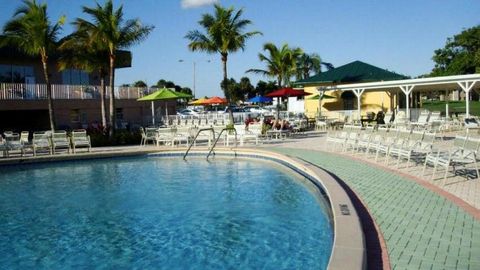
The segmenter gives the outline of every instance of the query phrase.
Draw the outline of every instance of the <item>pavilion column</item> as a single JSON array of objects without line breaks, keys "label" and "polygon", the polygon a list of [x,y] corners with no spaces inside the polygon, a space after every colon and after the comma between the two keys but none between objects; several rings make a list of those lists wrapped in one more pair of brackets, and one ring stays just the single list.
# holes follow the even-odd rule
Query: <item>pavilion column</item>
[{"label": "pavilion column", "polygon": [[353,92],[357,98],[357,106],[359,121],[361,118],[361,95],[364,93],[365,89],[363,88],[355,88],[357,89],[352,89]]},{"label": "pavilion column", "polygon": [[318,99],[319,97],[318,106],[319,104],[318,114],[319,118],[321,116],[322,102],[324,94],[325,96],[325,91],[323,87],[317,87],[318,93]]},{"label": "pavilion column", "polygon": [[406,116],[408,120],[409,122],[410,120],[410,114],[409,101],[411,92],[413,91],[414,85],[402,85],[400,86],[399,86],[402,91],[406,96]]},{"label": "pavilion column", "polygon": [[152,117],[152,125],[155,126],[155,114],[154,101],[151,101],[151,105]]},{"label": "pavilion column", "polygon": [[465,92],[466,96],[465,98],[466,102],[466,118],[469,118],[470,116],[469,99],[470,95],[469,94],[474,85],[477,81],[470,81],[458,82],[457,80],[457,83],[462,89]]}]

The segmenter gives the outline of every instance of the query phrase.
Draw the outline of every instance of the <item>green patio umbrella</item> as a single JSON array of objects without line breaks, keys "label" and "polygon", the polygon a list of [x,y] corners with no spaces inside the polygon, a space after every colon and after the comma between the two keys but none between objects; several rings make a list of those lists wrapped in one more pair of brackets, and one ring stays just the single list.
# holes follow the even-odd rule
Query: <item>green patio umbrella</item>
[{"label": "green patio umbrella", "polygon": [[155,125],[154,101],[162,100],[165,101],[165,106],[166,116],[168,116],[168,112],[166,104],[166,101],[192,97],[192,95],[175,91],[170,89],[164,88],[162,88],[155,92],[141,98],[137,99],[137,101],[151,101],[152,107],[152,124]]},{"label": "green patio umbrella", "polygon": [[[317,94],[315,95],[306,99],[310,100],[318,100],[319,98],[319,94]],[[322,99],[334,99],[335,97],[328,95],[324,94],[322,97]]]}]

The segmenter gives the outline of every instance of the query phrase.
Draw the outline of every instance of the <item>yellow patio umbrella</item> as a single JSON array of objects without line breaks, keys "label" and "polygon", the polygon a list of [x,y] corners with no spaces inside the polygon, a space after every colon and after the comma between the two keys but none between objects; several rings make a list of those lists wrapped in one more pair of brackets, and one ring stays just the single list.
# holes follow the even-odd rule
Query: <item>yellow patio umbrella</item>
[{"label": "yellow patio umbrella", "polygon": [[199,99],[198,99],[194,101],[189,102],[189,105],[203,105],[204,101],[208,99],[204,98],[201,98]]}]

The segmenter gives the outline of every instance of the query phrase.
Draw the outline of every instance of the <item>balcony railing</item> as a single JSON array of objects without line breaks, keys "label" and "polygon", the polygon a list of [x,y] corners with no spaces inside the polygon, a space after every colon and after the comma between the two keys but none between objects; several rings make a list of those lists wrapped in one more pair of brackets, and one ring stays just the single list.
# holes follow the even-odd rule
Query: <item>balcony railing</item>
[{"label": "balcony railing", "polygon": [[[0,100],[38,100],[47,99],[47,89],[46,84],[32,84],[10,83],[0,83]],[[52,84],[52,99],[79,99],[83,100],[94,99],[100,99],[100,86],[88,85],[66,85]],[[115,99],[137,99],[150,93],[152,89],[136,87],[114,87],[115,95]],[[106,97],[109,98],[109,88],[107,86]]]}]

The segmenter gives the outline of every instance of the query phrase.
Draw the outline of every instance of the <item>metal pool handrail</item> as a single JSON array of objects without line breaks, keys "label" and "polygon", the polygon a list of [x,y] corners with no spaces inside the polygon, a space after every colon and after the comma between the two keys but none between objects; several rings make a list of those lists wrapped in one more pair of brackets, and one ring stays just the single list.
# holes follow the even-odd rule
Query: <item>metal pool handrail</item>
[{"label": "metal pool handrail", "polygon": [[223,128],[216,139],[215,138],[215,132],[213,127],[209,128],[203,128],[198,130],[194,138],[190,144],[188,148],[183,157],[184,161],[186,158],[186,157],[194,144],[195,144],[197,138],[200,133],[204,131],[212,131],[213,139],[215,140],[214,143],[210,149],[208,154],[207,156],[207,160],[208,158],[212,152],[218,141],[224,131],[229,130],[227,131],[233,130],[235,133],[235,148],[237,145],[237,133],[235,128],[233,127],[231,127]]},{"label": "metal pool handrail", "polygon": [[210,130],[211,131],[212,131],[213,138],[215,139],[215,132],[213,128],[213,127],[209,128],[203,128],[198,130],[194,138],[190,144],[186,152],[183,157],[184,161],[190,150],[195,143],[198,136],[201,132]]},{"label": "metal pool handrail", "polygon": [[222,134],[225,131],[232,131],[232,129],[235,133],[235,147],[237,147],[237,132],[235,128],[233,127],[227,127],[222,129],[214,143],[211,148],[207,156],[207,160],[208,159],[213,150]]}]

